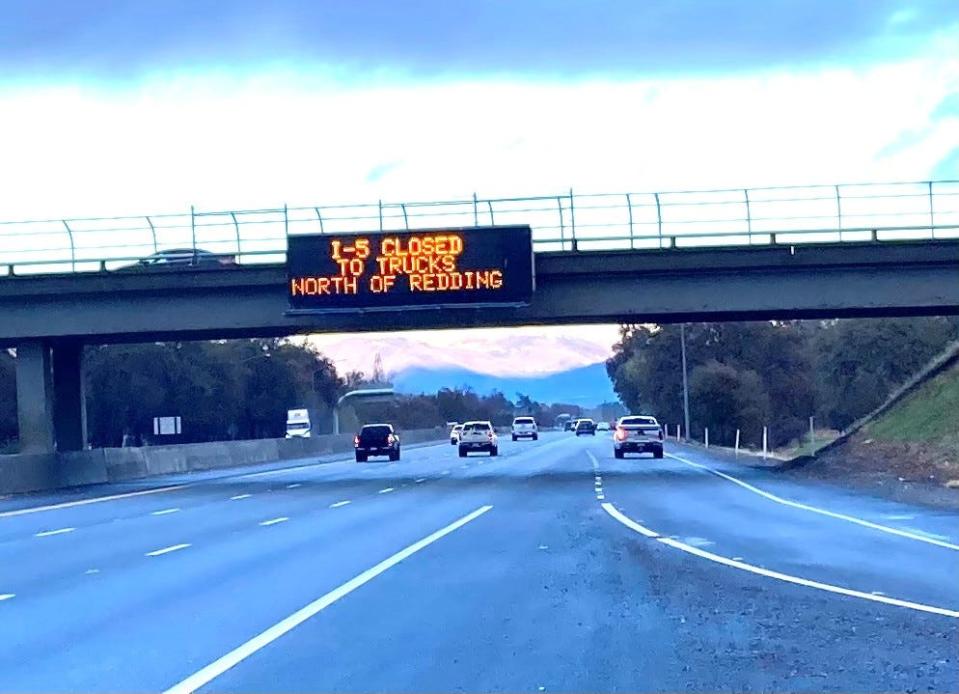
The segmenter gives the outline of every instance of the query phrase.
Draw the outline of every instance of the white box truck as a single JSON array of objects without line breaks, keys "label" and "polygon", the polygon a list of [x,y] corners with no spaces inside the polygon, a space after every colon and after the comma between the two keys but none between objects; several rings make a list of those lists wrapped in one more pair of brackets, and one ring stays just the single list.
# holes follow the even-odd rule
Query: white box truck
[{"label": "white box truck", "polygon": [[308,409],[292,409],[288,411],[285,438],[289,439],[294,438],[309,438],[311,435],[311,424]]}]

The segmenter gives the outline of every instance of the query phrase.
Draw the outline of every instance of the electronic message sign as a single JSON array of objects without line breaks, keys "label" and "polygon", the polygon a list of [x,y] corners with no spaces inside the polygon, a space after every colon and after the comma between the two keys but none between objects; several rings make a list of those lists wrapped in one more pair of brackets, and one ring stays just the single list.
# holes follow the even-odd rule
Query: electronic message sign
[{"label": "electronic message sign", "polygon": [[534,287],[532,236],[530,226],[495,226],[394,232],[332,235],[326,234],[289,236],[287,253],[288,291],[291,313],[337,310],[380,310],[465,305],[517,305],[529,303]]}]

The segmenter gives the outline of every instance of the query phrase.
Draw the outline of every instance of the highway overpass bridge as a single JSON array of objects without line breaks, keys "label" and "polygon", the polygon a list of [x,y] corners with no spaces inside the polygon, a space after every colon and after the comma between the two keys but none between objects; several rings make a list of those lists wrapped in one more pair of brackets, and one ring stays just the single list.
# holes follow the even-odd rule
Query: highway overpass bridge
[{"label": "highway overpass bridge", "polygon": [[[115,271],[144,253],[127,218],[108,220],[113,232],[98,220],[63,221],[69,247],[3,253],[12,236],[0,232],[0,309],[0,347],[16,347],[21,450],[44,453],[81,449],[86,441],[81,349],[85,344],[289,335],[298,333],[538,325],[959,314],[959,212],[947,206],[959,198],[959,184],[944,182],[938,199],[933,184],[909,184],[870,196],[835,193],[835,216],[811,214],[821,200],[806,189],[739,190],[731,203],[729,191],[703,192],[696,200],[719,194],[719,201],[685,205],[744,209],[721,219],[669,216],[670,194],[653,194],[654,217],[633,196],[620,196],[612,203],[599,196],[563,196],[501,201],[469,201],[373,207],[373,214],[331,215],[328,208],[312,208],[311,228],[302,229],[303,215],[292,209],[189,215],[189,239],[176,245],[232,253],[240,262],[233,267],[177,266]],[[457,204],[474,224],[532,223],[536,289],[527,305],[290,314],[286,263],[282,262],[287,237],[300,231],[345,232],[371,226],[387,232],[400,218],[399,229],[438,227],[437,222],[464,222],[448,210]],[[165,229],[185,227],[146,216],[152,240],[146,252],[176,243],[163,236]],[[776,217],[767,210],[781,210],[799,200],[808,214]],[[889,203],[915,205],[917,197],[923,208],[891,210]],[[255,225],[262,236],[252,237],[242,224]],[[16,237],[29,239],[29,222]],[[94,240],[84,246],[81,233]],[[269,235],[279,229],[279,241]]]}]

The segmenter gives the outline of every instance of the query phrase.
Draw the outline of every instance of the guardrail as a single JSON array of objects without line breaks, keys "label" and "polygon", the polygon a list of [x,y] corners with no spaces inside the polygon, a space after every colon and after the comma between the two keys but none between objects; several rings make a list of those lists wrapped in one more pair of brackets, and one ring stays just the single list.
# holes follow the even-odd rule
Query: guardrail
[{"label": "guardrail", "polygon": [[184,249],[194,263],[202,259],[197,250],[231,257],[241,264],[284,262],[288,235],[312,233],[347,233],[506,224],[530,224],[536,252],[624,249],[664,250],[696,246],[734,246],[959,238],[959,180],[826,185],[641,193],[574,194],[572,190],[559,195],[506,198],[473,198],[462,200],[289,207],[226,211],[198,211],[176,214],[0,222],[0,276],[43,273],[111,271],[165,250]]}]

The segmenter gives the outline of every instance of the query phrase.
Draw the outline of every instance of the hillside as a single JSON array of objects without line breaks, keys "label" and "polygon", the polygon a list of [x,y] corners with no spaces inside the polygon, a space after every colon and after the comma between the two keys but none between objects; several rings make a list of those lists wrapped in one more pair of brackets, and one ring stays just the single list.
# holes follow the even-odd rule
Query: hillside
[{"label": "hillside", "polygon": [[441,389],[468,386],[480,395],[498,391],[514,400],[518,392],[544,403],[567,403],[588,407],[617,400],[603,362],[556,373],[533,377],[507,376],[503,377],[475,372],[467,369],[457,368],[428,369],[416,367],[404,370],[393,377],[393,384],[398,391],[411,394],[434,393]]},{"label": "hillside", "polygon": [[799,468],[796,472],[830,479],[843,478],[895,498],[916,500],[949,507],[959,507],[959,351],[953,349],[953,354],[946,359],[927,377],[921,379],[901,397],[866,423],[845,441],[819,456],[816,460]]}]

